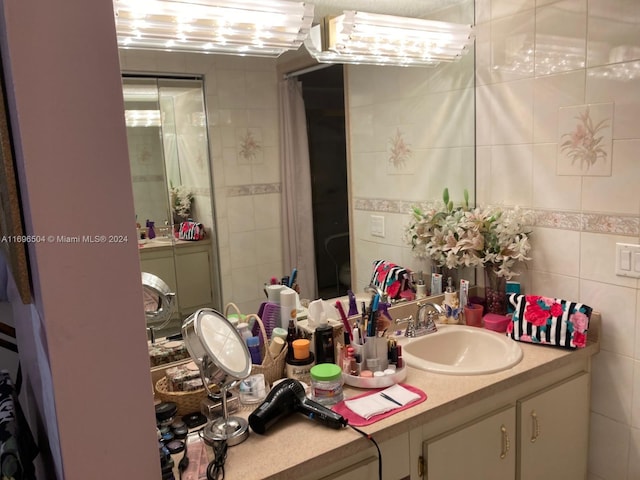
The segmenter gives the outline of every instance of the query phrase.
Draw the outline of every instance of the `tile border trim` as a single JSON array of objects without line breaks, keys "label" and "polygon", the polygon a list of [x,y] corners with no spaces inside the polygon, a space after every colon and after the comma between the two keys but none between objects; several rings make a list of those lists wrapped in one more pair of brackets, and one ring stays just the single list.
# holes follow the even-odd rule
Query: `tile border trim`
[{"label": "tile border trim", "polygon": [[[640,215],[609,214],[605,213],[534,209],[524,209],[531,214],[532,226],[576,231],[590,233],[600,233],[640,237]],[[402,200],[375,198],[353,198],[354,210],[398,214],[408,214],[413,206],[421,202],[413,202]]]}]

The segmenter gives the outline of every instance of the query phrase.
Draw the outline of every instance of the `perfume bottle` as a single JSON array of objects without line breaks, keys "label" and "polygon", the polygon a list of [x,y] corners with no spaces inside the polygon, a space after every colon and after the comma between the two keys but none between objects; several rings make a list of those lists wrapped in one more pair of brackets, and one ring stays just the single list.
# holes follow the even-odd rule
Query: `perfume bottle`
[{"label": "perfume bottle", "polygon": [[148,220],[146,220],[147,234],[148,238],[150,239],[154,239],[156,236],[155,232],[154,225],[155,222]]}]

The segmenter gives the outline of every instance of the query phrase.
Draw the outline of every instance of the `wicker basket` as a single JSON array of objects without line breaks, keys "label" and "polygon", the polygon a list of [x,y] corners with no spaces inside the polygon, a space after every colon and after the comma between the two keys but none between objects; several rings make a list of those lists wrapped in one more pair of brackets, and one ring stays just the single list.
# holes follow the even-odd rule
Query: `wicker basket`
[{"label": "wicker basket", "polygon": [[254,318],[254,321],[258,323],[263,341],[261,351],[263,360],[261,365],[252,364],[251,374],[264,374],[265,379],[271,386],[275,381],[284,377],[285,367],[285,362],[287,354],[287,345],[285,345],[278,355],[274,357],[268,349],[269,341],[263,322],[257,314],[249,314],[246,319]]},{"label": "wicker basket", "polygon": [[191,413],[201,411],[201,403],[206,397],[206,390],[203,388],[197,390],[185,392],[177,391],[169,391],[166,377],[161,377],[156,383],[156,392],[161,401],[166,402],[172,402],[176,404],[177,408],[177,415],[182,416]]}]

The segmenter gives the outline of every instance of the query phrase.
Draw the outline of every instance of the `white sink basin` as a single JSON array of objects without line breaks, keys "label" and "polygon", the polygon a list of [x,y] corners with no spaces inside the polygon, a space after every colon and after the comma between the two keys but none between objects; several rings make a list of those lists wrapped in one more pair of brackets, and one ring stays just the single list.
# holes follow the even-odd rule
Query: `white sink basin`
[{"label": "white sink basin", "polygon": [[452,375],[473,375],[493,373],[510,368],[518,363],[522,358],[523,353],[518,343],[504,334],[497,333],[481,328],[458,325],[438,325],[438,331],[424,336],[402,341],[404,362],[413,367],[431,372]]}]

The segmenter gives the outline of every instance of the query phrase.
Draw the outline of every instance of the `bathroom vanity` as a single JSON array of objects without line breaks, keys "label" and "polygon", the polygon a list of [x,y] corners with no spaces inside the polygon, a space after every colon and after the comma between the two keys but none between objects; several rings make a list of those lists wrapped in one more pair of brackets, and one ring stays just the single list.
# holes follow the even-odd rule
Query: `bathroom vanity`
[{"label": "bathroom vanity", "polygon": [[[599,351],[599,315],[593,314],[587,347],[575,351],[522,343],[523,358],[518,364],[500,372],[482,375],[451,375],[428,372],[409,367],[405,383],[423,390],[427,395],[426,401],[361,429],[373,436],[380,445],[383,459],[383,479],[388,480],[445,480],[461,478],[525,480],[545,478],[582,479],[586,477],[588,442],[591,357]],[[378,462],[376,451],[371,442],[350,428],[333,430],[294,414],[262,436],[252,433],[244,444],[230,448],[225,468],[228,478],[257,479],[293,478],[307,480],[331,479],[368,480],[377,477]],[[346,397],[361,394],[362,390],[345,387]]]},{"label": "bathroom vanity", "polygon": [[200,308],[209,307],[213,304],[213,279],[211,265],[211,241],[207,239],[198,241],[188,241],[165,239],[153,240],[148,241],[140,246],[139,251],[140,255],[141,271],[151,273],[159,277],[176,293],[177,305],[173,318],[178,319],[183,319]]}]

